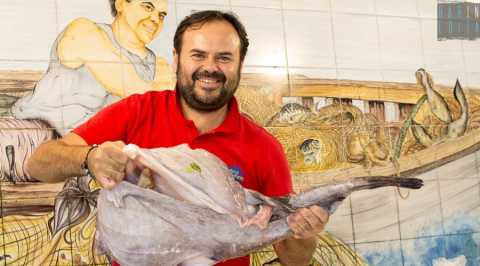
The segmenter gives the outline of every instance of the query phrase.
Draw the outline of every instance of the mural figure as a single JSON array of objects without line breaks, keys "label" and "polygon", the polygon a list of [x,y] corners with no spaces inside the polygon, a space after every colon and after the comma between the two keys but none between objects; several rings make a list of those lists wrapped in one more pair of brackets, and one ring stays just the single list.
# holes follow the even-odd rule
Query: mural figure
[{"label": "mural figure", "polygon": [[141,93],[152,90],[163,90],[172,88],[173,75],[165,59],[156,56],[146,45],[152,41],[162,30],[164,18],[167,14],[167,0],[156,0],[147,2],[120,0],[110,0],[114,20],[111,25],[96,23],[84,18],[77,19],[70,23],[58,37],[52,46],[50,64],[48,69],[33,91],[16,102],[12,108],[12,113],[15,118],[24,119],[40,119],[45,121],[63,135],[86,120],[102,108],[126,96],[136,93]]},{"label": "mural figure", "polygon": [[[46,72],[36,85],[34,89],[14,103],[10,110],[13,119],[0,120],[0,124],[3,129],[17,129],[15,130],[2,130],[1,146],[11,146],[17,166],[13,166],[10,157],[6,158],[6,153],[2,153],[0,162],[2,169],[15,169],[11,172],[2,172],[2,176],[7,176],[11,180],[33,180],[24,170],[22,159],[28,158],[34,148],[47,139],[66,134],[72,129],[85,121],[104,107],[122,98],[135,93],[142,93],[153,90],[158,91],[173,88],[174,77],[170,67],[164,58],[158,56],[146,46],[162,31],[164,18],[167,14],[167,0],[157,0],[148,2],[121,0],[110,0],[111,11],[114,19],[111,24],[96,23],[86,18],[80,18],[71,22],[56,39],[52,46],[50,64]],[[19,145],[18,139],[24,139],[32,145]],[[37,135],[49,135],[38,139]],[[47,133],[52,127],[54,132]]]}]

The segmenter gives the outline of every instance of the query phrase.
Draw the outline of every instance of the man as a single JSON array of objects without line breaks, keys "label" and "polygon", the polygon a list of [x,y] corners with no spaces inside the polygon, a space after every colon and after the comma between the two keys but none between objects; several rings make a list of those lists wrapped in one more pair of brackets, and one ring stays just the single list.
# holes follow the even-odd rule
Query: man
[{"label": "man", "polygon": [[11,110],[13,117],[21,119],[41,119],[46,121],[62,135],[84,122],[102,108],[126,96],[136,93],[141,93],[152,90],[163,90],[173,88],[173,76],[170,68],[164,58],[156,57],[153,52],[146,47],[162,30],[164,18],[167,14],[167,0],[110,0],[111,10],[115,18],[111,25],[95,23],[85,18],[79,18],[70,23],[57,39],[53,45],[51,53],[51,61],[47,72],[37,84],[34,91],[17,101]]},{"label": "man", "polygon": [[[60,140],[46,143],[39,147],[28,163],[28,171],[34,176],[44,181],[54,182],[63,180],[68,177],[82,175],[85,170],[91,173],[104,188],[112,188],[125,177],[125,166],[128,160],[121,150],[125,143],[134,143],[144,148],[169,147],[187,142],[191,148],[203,148],[220,157],[233,171],[243,186],[270,196],[286,195],[292,191],[290,174],[285,156],[279,143],[263,129],[240,115],[236,101],[233,95],[239,84],[241,70],[248,46],[248,41],[244,27],[232,14],[215,11],[203,11],[191,15],[180,23],[174,36],[174,65],[177,75],[176,91],[151,92],[141,95],[135,95],[110,106]],[[328,213],[317,206],[303,209],[289,216],[288,222],[295,236],[273,245],[283,265],[299,266],[308,264],[315,248],[315,235],[321,231],[328,219]],[[249,257],[243,257],[220,264],[244,266],[249,265]],[[99,147],[91,146],[98,143]]]}]

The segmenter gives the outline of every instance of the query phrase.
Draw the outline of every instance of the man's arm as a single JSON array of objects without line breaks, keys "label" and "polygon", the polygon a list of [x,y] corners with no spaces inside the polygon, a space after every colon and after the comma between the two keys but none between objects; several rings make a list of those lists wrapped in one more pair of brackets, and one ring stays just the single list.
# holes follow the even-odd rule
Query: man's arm
[{"label": "man's arm", "polygon": [[317,206],[313,206],[313,207],[301,209],[288,217],[287,221],[294,234],[293,237],[284,240],[274,245],[274,248],[282,265],[289,266],[305,266],[309,264],[316,248],[316,235],[322,231],[329,218],[328,212]]},{"label": "man's arm", "polygon": [[[322,231],[328,219],[328,212],[317,206],[313,206],[309,208],[303,208],[288,216],[287,221],[290,228],[294,233],[292,237],[284,240],[274,245],[275,250],[281,263],[286,266],[299,266],[308,265],[316,248],[316,235]],[[272,143],[264,151],[261,169],[265,182],[261,192],[269,196],[278,196],[288,194],[292,192],[292,180],[288,163],[284,153],[283,148],[279,142],[272,137],[273,141],[266,141],[263,143]]]},{"label": "man's arm", "polygon": [[[88,152],[93,147],[86,144],[84,139],[75,133],[71,133],[59,140],[49,141],[42,144],[38,147],[29,159],[27,163],[27,172],[32,176],[44,182],[60,182],[70,177],[81,176],[85,175],[82,168]],[[125,166],[128,160],[127,156],[123,154],[122,149],[125,144],[119,140],[115,142],[107,142],[103,143],[96,148],[90,151],[87,164],[90,171],[96,178],[102,187],[111,188],[124,179]]]}]

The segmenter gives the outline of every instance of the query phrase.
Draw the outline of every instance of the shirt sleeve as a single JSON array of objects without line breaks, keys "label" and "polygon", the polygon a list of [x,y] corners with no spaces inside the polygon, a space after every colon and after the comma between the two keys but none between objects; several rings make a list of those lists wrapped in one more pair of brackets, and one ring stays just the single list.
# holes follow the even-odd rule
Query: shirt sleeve
[{"label": "shirt sleeve", "polygon": [[282,146],[272,135],[268,135],[270,138],[266,149],[264,149],[265,153],[263,158],[259,158],[261,162],[262,176],[260,193],[271,197],[278,196],[285,196],[293,192],[291,172]]},{"label": "shirt sleeve", "polygon": [[73,132],[83,138],[89,145],[100,144],[106,141],[116,141],[121,140],[125,142],[129,120],[132,115],[132,112],[136,109],[132,108],[133,97],[128,97],[128,98],[121,100],[106,107],[100,111],[88,120],[73,130]]}]

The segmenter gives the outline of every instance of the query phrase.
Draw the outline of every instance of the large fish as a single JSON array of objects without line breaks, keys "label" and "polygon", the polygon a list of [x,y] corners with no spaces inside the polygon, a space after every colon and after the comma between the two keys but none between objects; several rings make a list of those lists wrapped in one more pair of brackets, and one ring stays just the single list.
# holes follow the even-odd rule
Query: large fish
[{"label": "large fish", "polygon": [[[423,185],[422,180],[414,178],[368,177],[317,187],[293,197],[271,198],[244,188],[236,182],[225,164],[215,156],[204,150],[199,149],[193,150],[186,145],[182,145],[171,148],[143,149],[129,145],[125,149],[126,153],[139,168],[149,168],[153,174],[155,190],[145,189],[128,182],[122,182],[111,190],[102,189],[98,199],[98,208],[96,241],[98,248],[113,257],[123,266],[136,265],[188,266],[199,265],[208,266],[227,259],[245,255],[265,246],[279,241],[292,235],[285,218],[298,208],[318,205],[333,213],[338,205],[353,191],[388,186],[396,186],[417,189]],[[263,213],[259,220],[267,218],[266,228],[260,224],[255,225],[247,222],[260,215],[257,213]],[[127,167],[128,179],[132,180],[141,175],[134,167]],[[263,211],[263,206],[269,206],[271,213]]]}]

